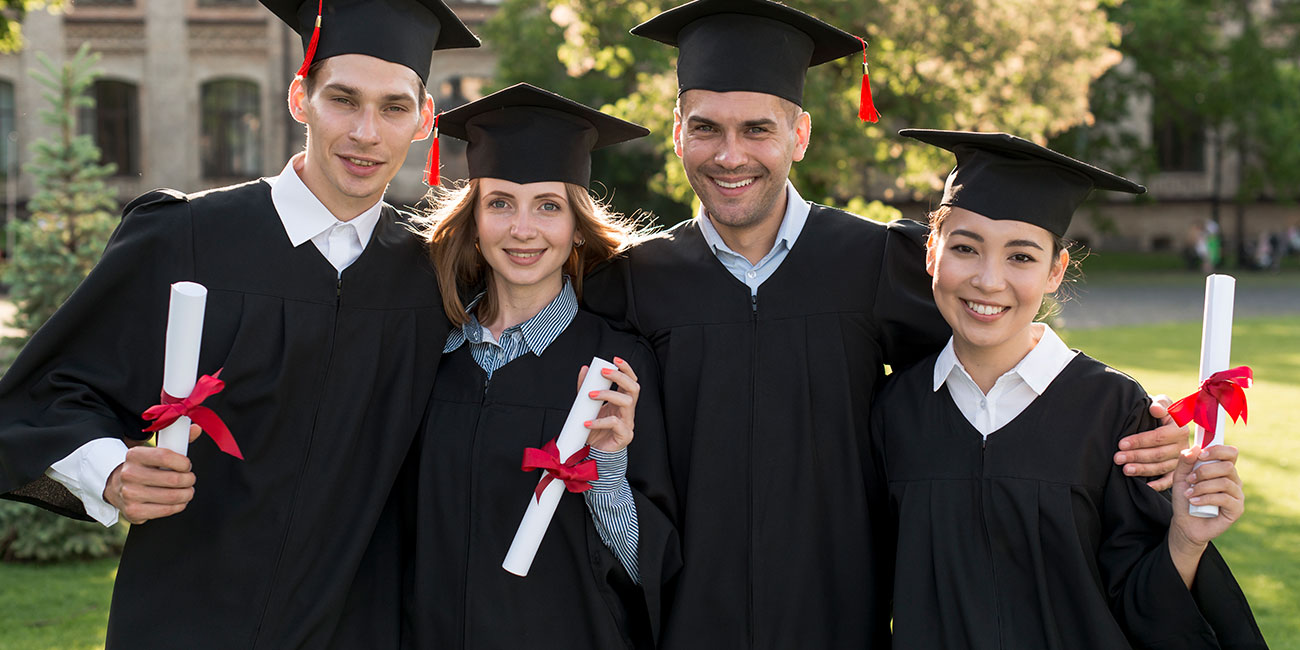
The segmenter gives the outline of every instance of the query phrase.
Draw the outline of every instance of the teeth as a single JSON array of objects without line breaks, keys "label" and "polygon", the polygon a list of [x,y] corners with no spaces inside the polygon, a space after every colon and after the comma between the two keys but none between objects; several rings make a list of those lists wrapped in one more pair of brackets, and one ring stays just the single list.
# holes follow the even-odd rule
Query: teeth
[{"label": "teeth", "polygon": [[512,252],[511,255],[515,257],[522,258],[532,258],[541,255],[541,252]]},{"label": "teeth", "polygon": [[349,157],[348,159],[352,164],[364,167],[375,166],[377,163]]},{"label": "teeth", "polygon": [[982,315],[994,315],[1000,313],[1007,308],[989,305],[985,305],[980,303],[976,303],[969,301],[964,301],[967,306],[973,311]]},{"label": "teeth", "polygon": [[755,179],[751,178],[740,182],[734,183],[729,183],[716,179],[714,179],[717,184],[725,188],[732,189],[743,187],[752,183]]}]

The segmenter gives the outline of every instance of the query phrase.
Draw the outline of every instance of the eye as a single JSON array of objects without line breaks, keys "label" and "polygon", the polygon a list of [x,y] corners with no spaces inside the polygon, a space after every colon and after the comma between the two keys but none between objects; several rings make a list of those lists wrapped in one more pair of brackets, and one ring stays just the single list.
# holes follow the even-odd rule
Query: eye
[{"label": "eye", "polygon": [[505,209],[508,207],[508,203],[503,199],[498,198],[496,199],[492,199],[487,202],[487,207],[491,209]]},{"label": "eye", "polygon": [[391,112],[404,113],[408,111],[408,109],[406,106],[398,105],[390,105],[384,110]]},{"label": "eye", "polygon": [[750,134],[760,135],[769,132],[769,128],[762,126],[751,126],[746,132]]},{"label": "eye", "polygon": [[331,98],[331,101],[342,105],[349,106],[353,104],[350,98],[342,96],[335,96]]},{"label": "eye", "polygon": [[693,130],[695,133],[699,133],[704,134],[712,133],[714,130],[713,126],[704,124],[699,124],[694,127]]},{"label": "eye", "polygon": [[970,246],[966,244],[956,244],[952,246],[951,245],[950,250],[962,254],[970,254],[975,253],[975,250]]},{"label": "eye", "polygon": [[558,211],[562,210],[562,206],[557,203],[553,201],[547,201],[542,203],[540,207],[543,211]]},{"label": "eye", "polygon": [[1014,253],[1010,259],[1016,262],[1026,264],[1034,263],[1036,260],[1033,256],[1027,253]]}]

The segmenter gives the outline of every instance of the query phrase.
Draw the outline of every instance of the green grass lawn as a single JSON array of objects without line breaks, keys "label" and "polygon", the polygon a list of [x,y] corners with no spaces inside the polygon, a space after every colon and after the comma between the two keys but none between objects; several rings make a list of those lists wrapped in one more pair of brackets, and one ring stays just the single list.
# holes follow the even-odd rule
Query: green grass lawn
[{"label": "green grass lawn", "polygon": [[[1256,386],[1249,391],[1250,426],[1229,426],[1226,439],[1241,448],[1240,466],[1248,496],[1246,517],[1217,542],[1231,564],[1252,605],[1262,630],[1274,650],[1300,650],[1300,537],[1300,437],[1294,434],[1295,423],[1300,421],[1300,317],[1240,320],[1234,330],[1233,364],[1250,364],[1256,372]],[[115,564],[113,560],[45,567],[0,563],[0,647],[11,649],[101,648]],[[1200,323],[1099,329],[1062,333],[1069,344],[1133,375],[1152,392],[1166,392],[1178,398],[1196,389]]]},{"label": "green grass lawn", "polygon": [[[1250,406],[1248,426],[1228,425],[1227,440],[1241,449],[1239,465],[1247,496],[1247,511],[1243,519],[1216,542],[1232,567],[1253,608],[1259,624],[1273,650],[1300,650],[1300,533],[1300,438],[1295,433],[1296,422],[1300,420],[1300,317],[1239,320],[1234,325],[1231,365],[1250,365],[1255,373],[1255,386],[1247,391]],[[1197,323],[1101,329],[1062,333],[1068,344],[1134,376],[1152,393],[1164,392],[1176,399],[1196,390],[1201,326]]]}]

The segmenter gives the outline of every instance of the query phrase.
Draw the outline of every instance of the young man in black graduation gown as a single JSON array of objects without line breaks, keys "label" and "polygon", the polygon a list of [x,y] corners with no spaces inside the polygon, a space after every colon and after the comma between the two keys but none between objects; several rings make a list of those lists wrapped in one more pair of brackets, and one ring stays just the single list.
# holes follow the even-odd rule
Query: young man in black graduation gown
[{"label": "young man in black graduation gown", "polygon": [[863,50],[860,40],[799,11],[764,0],[698,0],[665,12],[631,32],[678,47],[679,100],[674,119],[674,143],[703,209],[697,217],[639,245],[589,279],[584,301],[592,310],[623,322],[650,340],[660,361],[671,466],[678,496],[684,563],[667,624],[664,648],[839,648],[888,647],[888,620],[866,617],[887,594],[887,581],[870,560],[872,514],[865,498],[863,460],[872,395],[884,376],[883,364],[903,367],[940,348],[950,333],[933,304],[923,264],[925,227],[909,220],[885,225],[802,200],[786,176],[808,147],[812,121],[800,108],[806,68]]},{"label": "young man in black graduation gown", "polygon": [[[0,492],[67,514],[112,523],[120,510],[132,523],[114,589],[107,643],[109,648],[268,648],[396,646],[399,608],[395,516],[381,516],[391,488],[421,423],[448,328],[433,271],[398,210],[382,202],[383,191],[404,160],[411,142],[428,137],[433,121],[433,101],[424,90],[432,49],[478,46],[478,41],[440,0],[329,1],[318,19],[318,2],[264,2],[301,33],[311,55],[289,90],[289,111],[308,128],[306,151],[293,158],[279,177],[188,195],[168,190],[151,192],[131,202],[102,259],[69,300],[33,338],[0,383]],[[221,370],[226,389],[206,402],[225,419],[243,453],[242,461],[219,452],[209,440],[190,445],[189,459],[163,449],[139,447],[126,451],[120,439],[144,440],[142,410],[158,402],[169,286],[177,281],[195,281],[209,288],[199,367],[202,374]]]}]

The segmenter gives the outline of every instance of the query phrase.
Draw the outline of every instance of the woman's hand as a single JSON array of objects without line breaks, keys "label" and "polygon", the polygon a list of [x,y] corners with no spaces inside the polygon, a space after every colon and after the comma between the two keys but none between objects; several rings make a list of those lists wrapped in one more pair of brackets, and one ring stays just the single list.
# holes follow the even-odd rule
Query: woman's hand
[{"label": "woman's hand", "polygon": [[[589,395],[592,399],[604,401],[596,419],[584,423],[590,432],[587,442],[592,448],[609,453],[617,452],[627,447],[633,439],[635,410],[640,388],[635,373],[623,358],[615,357],[613,361],[617,369],[605,369],[602,374],[614,382],[610,390],[594,391]],[[578,374],[578,384],[580,388],[589,368],[584,365]]]},{"label": "woman's hand", "polygon": [[[1196,447],[1183,451],[1174,471],[1172,493],[1173,516],[1169,533],[1169,548],[1175,564],[1186,584],[1190,586],[1201,556],[1209,541],[1226,531],[1244,512],[1244,494],[1241,480],[1234,465],[1239,455],[1237,448],[1225,445],[1215,445],[1204,451]],[[1188,513],[1189,505],[1215,505],[1219,507],[1219,516],[1212,518],[1195,517]],[[1219,460],[1194,467],[1197,461]]]}]

